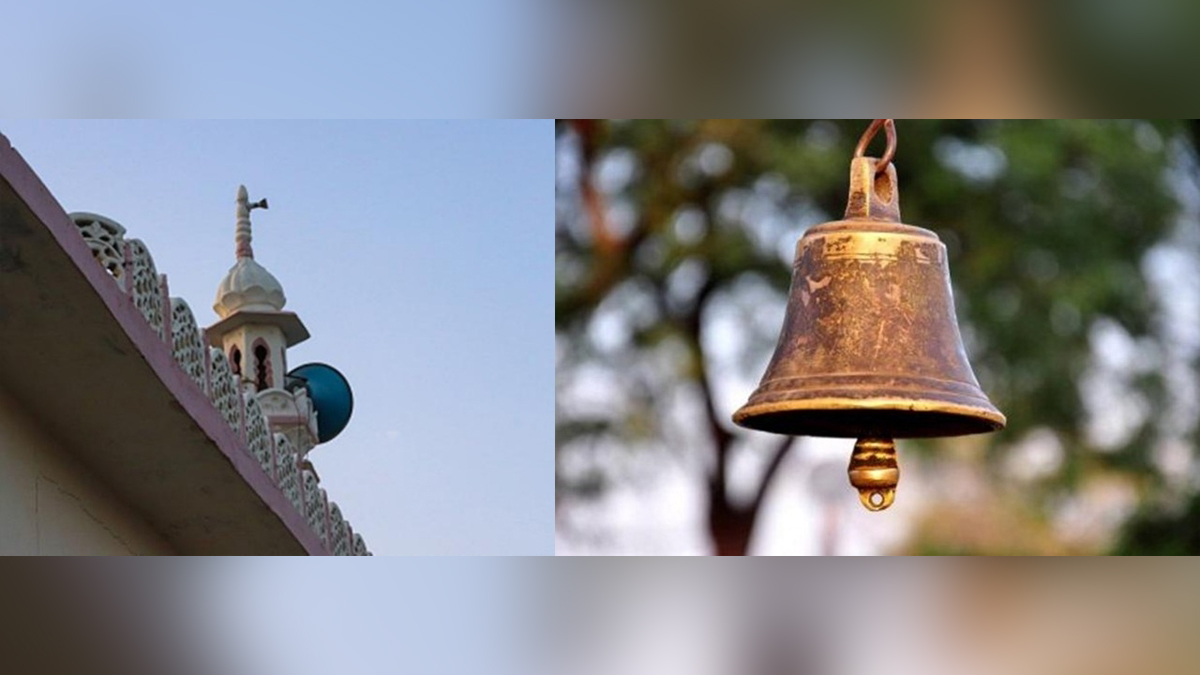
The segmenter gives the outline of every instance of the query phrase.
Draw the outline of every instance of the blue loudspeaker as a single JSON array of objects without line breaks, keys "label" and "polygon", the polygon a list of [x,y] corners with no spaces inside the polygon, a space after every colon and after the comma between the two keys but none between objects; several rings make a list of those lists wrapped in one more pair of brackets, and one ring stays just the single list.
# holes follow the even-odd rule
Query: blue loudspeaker
[{"label": "blue loudspeaker", "polygon": [[311,363],[297,367],[287,374],[288,378],[295,378],[303,383],[318,415],[317,419],[319,443],[324,443],[336,437],[346,426],[351,416],[353,408],[353,396],[349,383],[339,371],[328,365],[321,363]]}]

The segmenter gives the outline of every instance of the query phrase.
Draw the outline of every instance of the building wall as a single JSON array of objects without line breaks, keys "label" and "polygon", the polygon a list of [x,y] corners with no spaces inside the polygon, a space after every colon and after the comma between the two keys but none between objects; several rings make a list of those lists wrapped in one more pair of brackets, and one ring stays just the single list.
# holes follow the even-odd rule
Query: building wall
[{"label": "building wall", "polygon": [[141,518],[112,493],[62,447],[4,388],[0,386],[0,554],[35,555],[169,555],[174,553],[169,545]]}]

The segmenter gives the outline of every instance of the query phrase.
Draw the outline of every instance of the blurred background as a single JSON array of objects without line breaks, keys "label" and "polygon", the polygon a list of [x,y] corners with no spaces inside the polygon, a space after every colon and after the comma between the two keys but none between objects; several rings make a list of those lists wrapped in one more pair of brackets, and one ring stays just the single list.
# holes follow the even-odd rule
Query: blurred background
[{"label": "blurred background", "polygon": [[637,111],[683,111],[703,106],[724,110],[785,111],[791,116],[811,117],[862,109],[884,109],[912,117],[1000,115],[1008,117],[1069,117],[1090,110],[1122,110],[1133,100],[1193,100],[1196,93],[1176,83],[1195,79],[1200,49],[1190,30],[1200,16],[1200,5],[1186,0],[1048,0],[910,0],[902,3],[873,0],[652,0],[648,2],[593,0],[558,4],[554,16],[559,17],[547,43],[554,57],[537,67],[556,94],[557,107],[582,114],[628,116]]},{"label": "blurred background", "polygon": [[[1198,619],[1194,561],[1184,559],[1154,559],[1094,565],[1012,565],[977,559],[887,563],[883,573],[873,561],[849,564],[814,561],[768,561],[752,575],[736,574],[727,566],[682,566],[672,562],[610,561],[600,567],[573,560],[558,566],[551,624],[540,633],[552,636],[553,675],[855,675],[863,673],[886,675],[1178,675],[1194,672],[1199,650],[1191,635]],[[561,574],[582,566],[591,571],[584,584],[577,572]]]},{"label": "blurred background", "polygon": [[1200,98],[1196,88],[1179,85],[1200,75],[1200,43],[1194,36],[1200,5],[1190,0],[638,0],[446,0],[436,3],[355,2],[347,12],[310,4],[314,11],[296,13],[294,2],[212,0],[179,8],[143,0],[121,0],[100,6],[80,0],[15,3],[6,15],[6,52],[20,65],[0,70],[0,114],[11,116],[410,118],[659,114],[706,108],[810,117],[870,108],[916,117],[948,116],[1067,117],[1090,111],[1121,111],[1135,101],[1187,105]]},{"label": "blurred background", "polygon": [[526,587],[506,559],[454,558],[377,558],[352,570],[327,559],[229,557],[201,559],[54,559],[34,565],[12,560],[0,580],[0,643],[3,672],[30,675],[163,675],[319,675],[372,673],[515,674],[513,643],[525,634],[512,630],[513,616],[520,616]]},{"label": "blurred background", "polygon": [[863,511],[844,474],[853,441],[773,436],[734,427],[729,417],[759,382],[779,334],[796,241],[808,227],[840,217],[845,207],[850,156],[868,121],[559,121],[556,125],[556,552],[560,554],[657,553],[960,553],[1003,554],[1200,553],[1200,467],[1196,459],[1196,429],[1200,416],[1200,123],[1189,121],[899,121],[896,158],[903,222],[935,230],[947,247],[959,324],[979,384],[1009,419],[1003,433],[897,444],[904,474],[894,507],[876,514]]}]

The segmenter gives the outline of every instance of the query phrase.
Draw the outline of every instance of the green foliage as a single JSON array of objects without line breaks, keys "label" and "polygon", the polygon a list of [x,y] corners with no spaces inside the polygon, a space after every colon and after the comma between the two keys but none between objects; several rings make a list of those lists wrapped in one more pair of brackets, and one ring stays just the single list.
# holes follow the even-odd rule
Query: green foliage
[{"label": "green foliage", "polygon": [[1169,511],[1153,508],[1147,508],[1136,514],[1126,526],[1123,535],[1113,552],[1122,555],[1195,555],[1200,549],[1200,496],[1193,496],[1183,509]]}]

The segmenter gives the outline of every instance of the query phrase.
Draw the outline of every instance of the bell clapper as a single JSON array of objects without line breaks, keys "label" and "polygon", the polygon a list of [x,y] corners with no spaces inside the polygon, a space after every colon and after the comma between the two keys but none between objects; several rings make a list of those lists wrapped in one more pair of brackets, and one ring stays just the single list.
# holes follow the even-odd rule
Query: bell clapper
[{"label": "bell clapper", "polygon": [[889,438],[866,437],[856,440],[848,471],[851,485],[858,490],[860,500],[864,507],[871,511],[879,511],[887,508],[893,503],[899,476],[894,440]]}]

